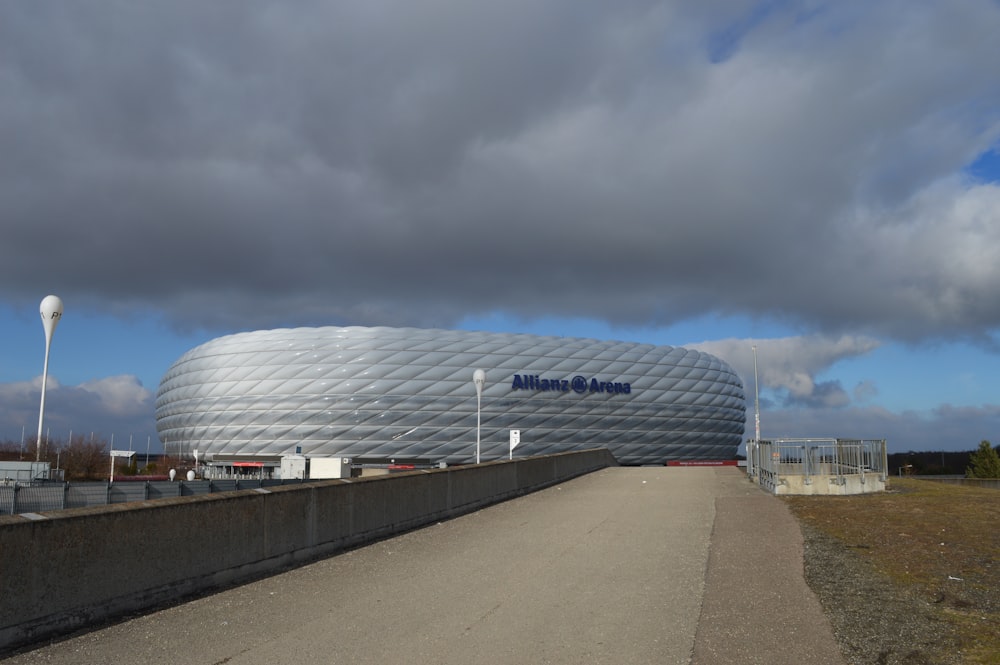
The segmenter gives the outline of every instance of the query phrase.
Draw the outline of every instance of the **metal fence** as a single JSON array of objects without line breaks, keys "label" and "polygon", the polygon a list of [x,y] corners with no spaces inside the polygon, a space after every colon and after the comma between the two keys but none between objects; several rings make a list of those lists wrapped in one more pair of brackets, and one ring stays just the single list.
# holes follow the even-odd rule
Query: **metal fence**
[{"label": "metal fence", "polygon": [[151,500],[165,498],[269,487],[285,484],[298,484],[306,481],[295,479],[283,481],[278,479],[250,479],[242,480],[158,481],[134,482],[48,483],[12,483],[0,484],[0,514],[21,514],[90,506]]},{"label": "metal fence", "polygon": [[873,474],[885,481],[888,469],[886,443],[884,439],[839,439],[796,439],[752,440],[747,442],[747,462],[748,476],[756,479],[761,486],[773,492],[780,481],[780,476],[803,476],[807,483],[812,477],[818,475],[839,477],[858,476],[863,480],[866,474]]}]

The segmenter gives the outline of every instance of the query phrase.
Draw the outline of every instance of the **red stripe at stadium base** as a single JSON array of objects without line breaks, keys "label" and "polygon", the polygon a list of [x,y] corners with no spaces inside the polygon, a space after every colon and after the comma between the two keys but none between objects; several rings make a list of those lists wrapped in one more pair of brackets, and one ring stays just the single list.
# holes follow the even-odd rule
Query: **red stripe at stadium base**
[{"label": "red stripe at stadium base", "polygon": [[668,461],[665,466],[695,467],[718,466],[738,466],[738,460],[704,460],[700,461],[692,460],[676,460],[674,461]]}]

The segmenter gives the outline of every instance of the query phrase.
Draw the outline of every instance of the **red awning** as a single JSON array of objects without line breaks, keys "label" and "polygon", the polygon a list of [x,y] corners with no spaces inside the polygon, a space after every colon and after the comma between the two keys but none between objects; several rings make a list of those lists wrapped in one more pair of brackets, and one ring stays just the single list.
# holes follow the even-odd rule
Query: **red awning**
[{"label": "red awning", "polygon": [[262,462],[233,462],[232,465],[234,467],[245,467],[262,468],[265,464]]}]

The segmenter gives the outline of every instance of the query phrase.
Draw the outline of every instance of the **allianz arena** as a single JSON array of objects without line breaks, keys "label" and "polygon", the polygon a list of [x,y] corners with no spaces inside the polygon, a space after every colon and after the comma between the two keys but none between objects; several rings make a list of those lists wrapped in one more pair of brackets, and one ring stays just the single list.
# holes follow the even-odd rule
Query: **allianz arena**
[{"label": "allianz arena", "polygon": [[[478,414],[482,461],[508,457],[512,430],[520,431],[517,457],[607,446],[622,465],[661,464],[675,460],[733,459],[745,428],[745,397],[741,380],[729,365],[708,353],[668,346],[517,334],[376,327],[326,327],[256,331],[217,338],[188,351],[170,367],[161,382],[156,399],[157,432],[167,448],[196,450],[206,458],[216,455],[245,459],[299,453],[310,456],[420,460],[431,464],[475,462]],[[473,371],[483,369],[487,376],[478,410]]]}]

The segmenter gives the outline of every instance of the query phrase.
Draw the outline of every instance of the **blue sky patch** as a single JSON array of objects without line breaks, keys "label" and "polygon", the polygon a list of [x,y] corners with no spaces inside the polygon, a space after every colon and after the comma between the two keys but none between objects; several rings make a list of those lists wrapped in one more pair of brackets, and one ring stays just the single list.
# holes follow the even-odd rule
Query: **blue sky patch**
[{"label": "blue sky patch", "polygon": [[983,153],[965,169],[968,174],[977,180],[985,182],[1000,182],[1000,148],[995,148]]}]

